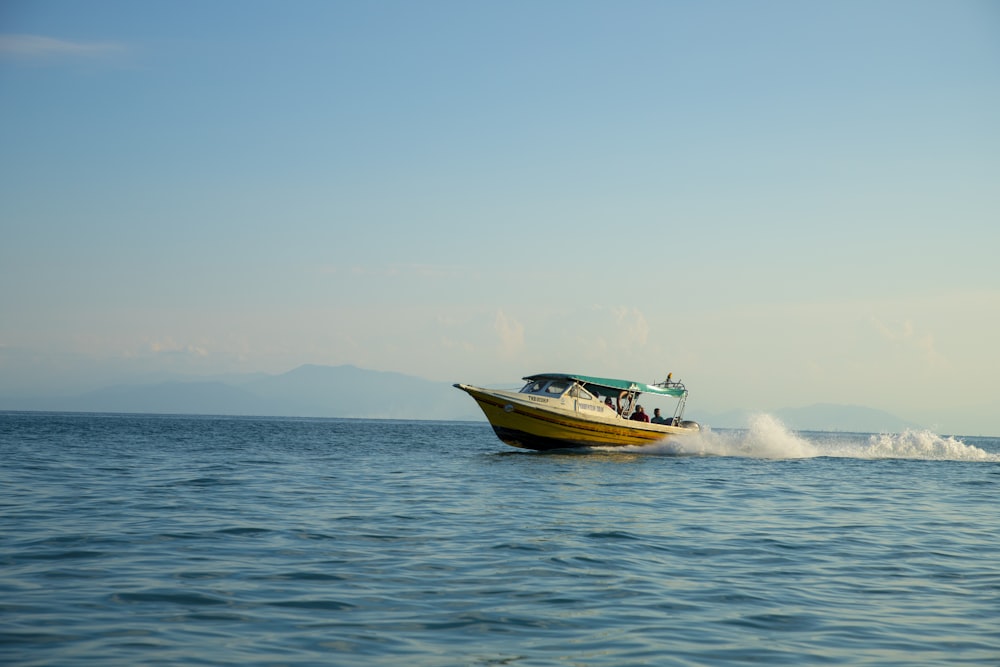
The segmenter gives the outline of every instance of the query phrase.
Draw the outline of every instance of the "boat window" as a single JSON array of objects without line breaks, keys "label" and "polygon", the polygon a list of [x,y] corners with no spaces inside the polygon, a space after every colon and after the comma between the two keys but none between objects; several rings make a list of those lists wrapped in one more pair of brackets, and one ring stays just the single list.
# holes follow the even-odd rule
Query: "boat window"
[{"label": "boat window", "polygon": [[[520,390],[520,393],[539,393],[553,395],[562,395],[570,386],[570,382],[559,380],[546,381],[548,380],[536,380],[530,381]],[[582,395],[586,395],[585,391]]]},{"label": "boat window", "polygon": [[581,387],[578,385],[574,385],[570,390],[569,394],[571,397],[578,398],[593,400],[594,397]]}]

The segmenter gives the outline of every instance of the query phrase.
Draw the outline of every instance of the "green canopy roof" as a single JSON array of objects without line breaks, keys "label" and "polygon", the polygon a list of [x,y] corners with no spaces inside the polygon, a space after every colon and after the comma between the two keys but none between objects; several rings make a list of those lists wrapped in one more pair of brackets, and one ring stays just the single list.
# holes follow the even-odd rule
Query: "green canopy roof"
[{"label": "green canopy roof", "polygon": [[522,378],[527,381],[533,381],[543,379],[559,379],[577,381],[587,385],[619,391],[623,390],[679,397],[684,396],[687,392],[683,385],[679,383],[672,383],[666,387],[625,380],[595,377],[575,374],[555,373],[542,373]]}]

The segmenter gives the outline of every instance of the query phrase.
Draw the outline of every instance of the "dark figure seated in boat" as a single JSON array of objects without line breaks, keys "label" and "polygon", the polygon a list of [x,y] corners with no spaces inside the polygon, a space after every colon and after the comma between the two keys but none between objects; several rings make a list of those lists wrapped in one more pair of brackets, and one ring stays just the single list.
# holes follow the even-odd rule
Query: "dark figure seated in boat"
[{"label": "dark figure seated in boat", "polygon": [[666,418],[662,416],[660,408],[655,408],[653,418],[651,419],[651,423],[661,424],[666,425],[673,425],[673,418]]},{"label": "dark figure seated in boat", "polygon": [[637,404],[635,412],[631,415],[629,419],[636,421],[649,422],[650,420],[649,416],[645,413],[643,407]]}]

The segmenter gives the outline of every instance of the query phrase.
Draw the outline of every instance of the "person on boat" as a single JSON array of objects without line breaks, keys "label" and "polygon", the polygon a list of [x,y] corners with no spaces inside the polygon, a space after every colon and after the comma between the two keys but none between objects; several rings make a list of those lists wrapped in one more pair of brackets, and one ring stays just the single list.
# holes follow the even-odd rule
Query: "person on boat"
[{"label": "person on boat", "polygon": [[631,415],[629,419],[636,421],[649,422],[650,420],[649,416],[645,413],[643,407],[637,404],[635,412]]},{"label": "person on boat", "polygon": [[660,424],[669,424],[671,420],[664,418],[661,414],[660,408],[654,408],[654,415],[651,420],[651,423]]},{"label": "person on boat", "polygon": [[615,407],[610,396],[606,397],[604,403],[606,407],[614,411]]}]

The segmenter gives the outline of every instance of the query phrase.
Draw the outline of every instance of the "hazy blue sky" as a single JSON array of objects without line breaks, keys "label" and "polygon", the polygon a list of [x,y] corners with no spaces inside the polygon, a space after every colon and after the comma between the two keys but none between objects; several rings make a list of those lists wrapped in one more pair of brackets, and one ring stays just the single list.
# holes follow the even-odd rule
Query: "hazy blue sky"
[{"label": "hazy blue sky", "polygon": [[114,380],[165,373],[283,372],[303,363],[343,364],[471,383],[513,382],[526,373],[560,370],[654,381],[673,370],[692,390],[687,414],[736,408],[770,409],[824,402],[870,405],[951,432],[1000,434],[1000,3],[959,1],[708,2],[403,2],[91,1],[5,0],[0,18],[0,395],[75,390]]}]

